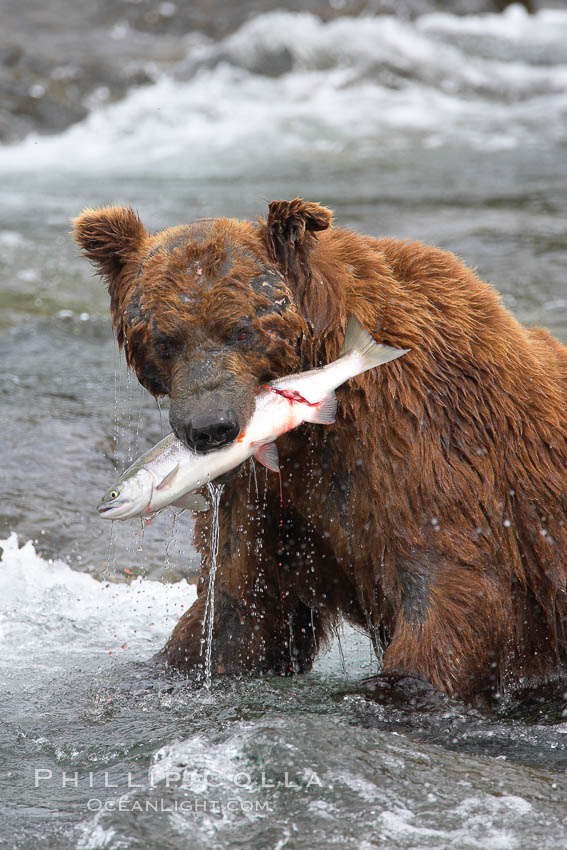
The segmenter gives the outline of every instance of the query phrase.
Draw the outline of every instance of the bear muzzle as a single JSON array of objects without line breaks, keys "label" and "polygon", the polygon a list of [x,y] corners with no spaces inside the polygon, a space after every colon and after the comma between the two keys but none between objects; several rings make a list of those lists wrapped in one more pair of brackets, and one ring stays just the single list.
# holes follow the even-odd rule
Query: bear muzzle
[{"label": "bear muzzle", "polygon": [[173,430],[177,437],[191,449],[199,453],[206,453],[223,447],[234,441],[240,432],[240,428],[237,415],[233,409],[222,410],[214,409],[199,413],[188,418],[176,416],[173,409],[170,414],[170,422]]}]

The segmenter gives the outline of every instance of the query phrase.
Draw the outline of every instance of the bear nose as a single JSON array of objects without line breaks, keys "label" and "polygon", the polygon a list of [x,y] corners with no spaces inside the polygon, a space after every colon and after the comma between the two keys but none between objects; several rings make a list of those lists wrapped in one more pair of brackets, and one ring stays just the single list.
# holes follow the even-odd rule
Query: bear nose
[{"label": "bear nose", "polygon": [[219,448],[230,443],[238,436],[240,429],[236,414],[231,410],[221,412],[209,412],[195,417],[185,424],[185,433],[187,445],[198,453],[205,453]]}]

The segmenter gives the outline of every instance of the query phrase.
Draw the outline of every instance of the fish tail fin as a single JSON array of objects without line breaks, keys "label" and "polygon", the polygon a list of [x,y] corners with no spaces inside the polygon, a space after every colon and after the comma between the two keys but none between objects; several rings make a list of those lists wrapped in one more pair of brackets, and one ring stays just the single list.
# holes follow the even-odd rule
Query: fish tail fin
[{"label": "fish tail fin", "polygon": [[400,357],[411,350],[409,349],[398,349],[378,343],[353,315],[348,322],[343,343],[340,352],[341,357],[355,352],[363,359],[364,368],[360,371],[365,371]]},{"label": "fish tail fin", "polygon": [[337,400],[334,390],[316,405],[310,406],[306,415],[304,420],[316,424],[332,424],[336,421]]}]

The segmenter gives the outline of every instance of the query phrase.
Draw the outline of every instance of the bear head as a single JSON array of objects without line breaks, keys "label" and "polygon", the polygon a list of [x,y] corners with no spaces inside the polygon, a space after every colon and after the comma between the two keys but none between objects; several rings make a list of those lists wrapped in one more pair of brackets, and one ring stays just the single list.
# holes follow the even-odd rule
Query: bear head
[{"label": "bear head", "polygon": [[234,440],[252,415],[259,386],[273,378],[301,369],[305,340],[324,331],[333,321],[332,302],[312,280],[309,255],[317,240],[315,234],[331,226],[332,213],[320,205],[297,200],[271,202],[267,220],[254,223],[229,219],[203,219],[150,235],[133,209],[113,206],[86,210],[74,221],[74,235],[86,256],[106,281],[110,295],[112,322],[117,339],[141,384],[155,396],[170,395],[170,421],[173,431],[186,445],[200,453],[216,449]]}]

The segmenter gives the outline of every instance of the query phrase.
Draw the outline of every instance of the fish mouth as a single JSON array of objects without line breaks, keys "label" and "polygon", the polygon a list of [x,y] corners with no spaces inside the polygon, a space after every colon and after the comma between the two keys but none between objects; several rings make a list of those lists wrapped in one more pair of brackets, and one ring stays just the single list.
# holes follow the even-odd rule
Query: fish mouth
[{"label": "fish mouth", "polygon": [[136,501],[125,498],[120,500],[116,500],[109,502],[104,501],[98,504],[97,511],[102,518],[115,519],[128,519],[139,516],[147,516],[151,513],[150,509],[151,499],[140,501]]},{"label": "fish mouth", "polygon": [[111,513],[117,516],[119,516],[122,510],[128,507],[128,505],[124,503],[108,503],[102,502],[97,506],[97,510],[101,516],[110,515]]},{"label": "fish mouth", "polygon": [[97,506],[97,511],[101,514],[103,514],[111,510],[115,509],[120,506],[115,504],[101,503]]}]

